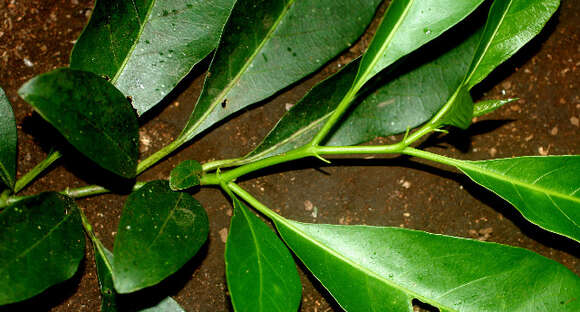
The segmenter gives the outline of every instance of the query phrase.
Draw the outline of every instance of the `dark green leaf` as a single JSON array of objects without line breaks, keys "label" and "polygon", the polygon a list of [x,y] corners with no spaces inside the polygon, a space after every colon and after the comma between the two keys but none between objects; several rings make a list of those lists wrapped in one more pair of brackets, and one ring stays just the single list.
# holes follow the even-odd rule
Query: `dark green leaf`
[{"label": "dark green leaf", "polygon": [[138,156],[138,124],[134,111],[123,94],[105,80],[91,73],[63,68],[37,76],[26,83],[19,91],[20,96],[35,108],[45,120],[49,122],[74,146],[82,153],[102,167],[124,177],[130,178],[135,176]]},{"label": "dark green leaf", "polygon": [[114,247],[114,261],[113,266],[115,289],[120,293],[128,293],[156,284],[177,270],[197,253],[202,244],[206,241],[209,229],[208,217],[201,204],[187,193],[173,192],[166,181],[154,181],[147,184],[129,196],[122,214]]},{"label": "dark green leaf", "polygon": [[81,260],[84,256],[85,239],[78,209],[72,199],[56,193],[44,193],[19,202],[4,209],[0,214],[0,305],[21,301],[27,299],[40,293],[51,286],[71,278],[75,273]]},{"label": "dark green leaf", "polygon": [[494,69],[513,55],[524,45],[539,33],[550,18],[557,9],[559,5],[560,0],[495,0],[490,10],[487,24],[475,57],[470,69],[466,83],[470,89],[484,79]]},{"label": "dark green leaf", "polygon": [[194,160],[186,160],[177,165],[171,172],[170,175],[169,185],[172,190],[182,190],[190,188],[199,185],[201,176],[203,173],[203,169],[200,163]]},{"label": "dark green leaf", "polygon": [[340,0],[297,1],[293,0],[239,0],[234,7],[232,14],[226,25],[221,41],[211,65],[200,97],[181,137],[188,140],[217,122],[247,106],[264,99],[313,72],[350,45],[361,35],[372,18],[380,0]]},{"label": "dark green leaf", "polygon": [[297,311],[300,304],[301,292],[302,288],[295,264],[287,248],[271,229],[252,213],[238,199],[234,198],[234,214],[231,220],[230,231],[226,245],[225,257],[226,261],[226,276],[233,306],[236,311]]},{"label": "dark green leaf", "polygon": [[[114,288],[112,264],[114,259],[112,253],[102,245],[102,243],[94,238],[93,241],[95,249],[95,258],[101,291],[101,312],[114,312],[119,311],[117,304],[117,294]],[[170,297],[166,297],[156,305],[152,307],[140,310],[140,312],[185,312],[177,302]]]},{"label": "dark green leaf", "polygon": [[94,72],[99,75],[111,78],[111,82],[126,95],[132,97],[132,103],[140,116],[163,99],[192,68],[197,63],[212,51],[217,45],[219,36],[235,0],[190,1],[170,0],[161,1],[147,0],[138,1],[130,0],[98,0],[96,4],[90,21],[75,45],[71,57],[71,68]]},{"label": "dark green leaf", "polygon": [[[435,44],[444,46],[443,51],[434,54],[431,49],[424,52],[431,55],[417,64],[408,62],[399,70],[392,73],[395,78],[389,73],[380,74],[378,82],[371,81],[361,92],[359,96],[352,105],[352,110],[330,135],[327,145],[343,146],[364,143],[378,136],[386,136],[403,132],[408,128],[413,128],[423,123],[433,116],[449,98],[461,83],[468,68],[479,40],[480,32],[476,32],[455,46],[448,43],[459,40],[445,37]],[[282,153],[302,145],[310,141],[336,107],[355,78],[358,62],[355,61],[339,72],[316,86],[284,116],[258,147],[248,155],[248,159],[254,160]]]},{"label": "dark green leaf", "polygon": [[477,0],[456,1],[452,0],[393,0],[390,5],[368,49],[362,59],[358,74],[354,84],[361,86],[379,72],[392,64],[397,60],[437,37],[473,12],[483,1]]},{"label": "dark green leaf", "polygon": [[4,182],[9,188],[13,188],[15,182],[17,149],[17,133],[15,120],[12,108],[3,90],[0,87],[0,180]]},{"label": "dark green leaf", "polygon": [[504,105],[512,102],[518,100],[517,98],[510,98],[512,99],[507,99],[489,100],[477,102],[474,106],[473,117],[479,117],[490,113],[494,111]]},{"label": "dark green leaf", "polygon": [[435,126],[446,125],[454,126],[463,129],[467,129],[470,125],[472,120],[474,109],[474,103],[470,93],[466,86],[459,87],[449,100],[448,103],[453,103],[447,107],[445,114],[441,114],[441,118],[434,118],[435,120],[431,121]]},{"label": "dark green leaf", "polygon": [[560,264],[526,250],[497,244],[433,234],[400,228],[304,224],[280,218],[276,223],[282,237],[313,274],[317,277],[346,311],[413,311],[411,300],[415,298],[439,308],[443,311],[576,311],[580,309],[580,278]]},{"label": "dark green leaf", "polygon": [[580,241],[580,156],[550,156],[546,157],[523,157],[481,161],[460,161],[455,165],[477,183],[489,189],[512,204],[529,221],[545,229],[571,238]]}]

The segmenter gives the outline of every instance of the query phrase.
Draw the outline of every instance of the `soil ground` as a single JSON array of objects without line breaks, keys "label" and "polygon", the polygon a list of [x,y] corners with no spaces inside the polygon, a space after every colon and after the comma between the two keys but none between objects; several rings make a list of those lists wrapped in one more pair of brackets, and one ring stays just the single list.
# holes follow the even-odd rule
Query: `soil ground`
[{"label": "soil ground", "polygon": [[[248,178],[241,184],[268,205],[287,217],[305,222],[398,226],[501,243],[526,248],[555,260],[580,275],[579,244],[548,233],[526,222],[509,204],[473,183],[449,167],[407,158],[384,159],[378,157],[359,161],[344,159],[334,161],[335,167],[326,166],[315,160],[307,160],[284,165]],[[468,130],[429,140],[424,144],[428,150],[458,158],[471,160],[528,155],[579,154],[580,78],[580,0],[563,0],[561,8],[542,34],[506,65],[500,68],[481,90],[482,98],[519,97],[519,101],[480,119]],[[0,81],[14,107],[19,131],[19,177],[45,157],[50,142],[32,109],[17,96],[17,89],[26,81],[36,75],[68,64],[70,50],[91,13],[93,1],[77,0],[1,0],[0,5]],[[320,72],[307,78],[257,107],[251,109],[212,130],[141,176],[140,180],[164,179],[175,165],[186,159],[204,161],[241,156],[255,147],[286,110],[287,104],[296,103],[314,84],[332,73],[359,53],[368,42],[368,33],[358,45],[329,64]],[[223,261],[224,241],[233,208],[218,189],[203,189],[193,195],[207,208],[211,224],[211,235],[201,252],[178,273],[161,284],[139,295],[125,298],[129,305],[169,295],[173,296],[187,311],[230,311]],[[206,61],[201,63],[188,78],[159,108],[146,116],[141,130],[142,152],[144,157],[165,145],[181,131],[200,91],[207,65]],[[99,311],[100,299],[92,251],[88,247],[86,257],[74,278],[26,302],[1,309],[5,311]],[[97,182],[104,178],[85,169],[85,162],[70,155],[25,190],[25,194],[76,187]],[[126,194],[111,194],[78,201],[105,245],[111,248]],[[341,311],[315,279],[300,268],[304,287],[301,311]],[[396,138],[381,138],[382,143]]]}]

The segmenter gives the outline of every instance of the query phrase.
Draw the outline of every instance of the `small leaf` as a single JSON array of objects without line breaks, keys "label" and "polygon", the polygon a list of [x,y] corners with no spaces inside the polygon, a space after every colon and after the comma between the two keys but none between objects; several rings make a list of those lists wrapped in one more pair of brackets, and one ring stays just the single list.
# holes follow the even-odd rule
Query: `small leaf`
[{"label": "small leaf", "polygon": [[217,45],[221,32],[235,0],[190,1],[170,0],[161,1],[147,0],[142,1],[126,0],[98,0],[95,5],[91,19],[74,46],[71,57],[71,68],[90,71],[98,75],[111,78],[112,83],[127,96],[132,96],[132,104],[140,116],[161,101],[193,67],[197,63],[207,56]]},{"label": "small leaf", "polygon": [[176,271],[195,255],[207,238],[209,227],[208,217],[201,204],[187,193],[173,192],[166,181],[154,181],[148,183],[137,191],[131,194],[127,200],[120,220],[117,237],[115,241],[113,271],[115,287],[119,293],[129,293],[158,283],[165,278]]},{"label": "small leaf", "polygon": [[380,0],[344,0],[340,1],[332,0],[303,1],[287,0],[238,0],[225,27],[224,32],[205,81],[203,90],[188,123],[181,135],[182,139],[189,140],[212,125],[247,106],[267,98],[316,70],[349,46],[362,34],[373,17]]},{"label": "small leaf", "polygon": [[236,311],[297,311],[300,304],[301,292],[302,288],[295,264],[287,248],[271,229],[252,213],[238,199],[234,197],[234,214],[231,220],[230,231],[226,245],[225,257],[226,261],[226,274],[228,286],[233,306]]},{"label": "small leaf", "polygon": [[82,153],[102,167],[126,178],[135,177],[138,154],[138,124],[134,111],[123,94],[105,80],[91,73],[63,68],[37,76],[26,83],[19,91],[20,96],[37,110],[42,117],[50,123],[75,147]]},{"label": "small leaf", "polygon": [[4,209],[0,214],[0,305],[21,301],[27,299],[40,293],[51,286],[71,278],[75,273],[81,260],[84,256],[85,239],[78,209],[72,199],[56,193],[42,193],[42,194],[23,200]]},{"label": "small leaf", "polygon": [[17,133],[15,120],[12,108],[3,90],[0,87],[0,180],[4,182],[8,187],[12,189],[15,183],[16,169],[17,145]]},{"label": "small leaf", "polygon": [[203,173],[203,169],[200,163],[194,160],[186,160],[177,165],[170,173],[170,177],[169,184],[171,189],[175,191],[187,189],[196,186],[200,184],[200,178]]},{"label": "small leaf", "polygon": [[399,228],[360,226],[343,226],[308,224],[278,218],[276,225],[282,237],[307,267],[330,292],[345,311],[413,311],[412,300],[417,299],[445,311],[576,311],[580,309],[580,278],[560,264],[524,249],[460,238],[446,236]]},{"label": "small leaf", "polygon": [[483,36],[468,74],[466,81],[469,89],[479,83],[499,65],[508,59],[541,31],[544,26],[557,9],[560,2],[559,0],[495,0],[490,10],[487,24]]},{"label": "small leaf", "polygon": [[510,99],[505,99],[489,100],[477,102],[474,106],[473,117],[479,117],[490,113],[494,111],[504,105],[515,101],[519,99],[517,98],[512,98]]},{"label": "small leaf", "polygon": [[580,156],[550,156],[546,157],[522,157],[481,161],[460,161],[455,165],[477,183],[489,189],[512,204],[529,221],[549,231],[580,241],[580,175]]}]

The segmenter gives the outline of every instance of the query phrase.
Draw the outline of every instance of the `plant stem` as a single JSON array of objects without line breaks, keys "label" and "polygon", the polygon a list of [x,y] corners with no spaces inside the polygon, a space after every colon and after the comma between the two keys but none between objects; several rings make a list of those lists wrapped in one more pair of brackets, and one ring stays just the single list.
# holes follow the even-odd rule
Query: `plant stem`
[{"label": "plant stem", "polygon": [[39,175],[63,155],[57,150],[53,150],[48,154],[46,158],[39,163],[33,168],[18,180],[15,184],[14,193],[17,193],[23,189]]},{"label": "plant stem", "polygon": [[320,143],[328,134],[343,115],[353,100],[360,87],[357,88],[358,84],[357,85],[353,85],[342,99],[332,114],[328,119],[323,126],[310,143],[311,146],[318,146]]},{"label": "plant stem", "polygon": [[406,147],[400,152],[407,155],[408,155],[417,157],[433,161],[454,167],[463,166],[465,165],[465,162],[461,160],[451,158],[437,154],[421,150],[416,149],[411,147]]},{"label": "plant stem", "polygon": [[245,190],[233,182],[228,182],[227,186],[230,190],[256,209],[263,214],[269,218],[274,221],[284,221],[281,217],[266,206],[260,202],[249,193]]},{"label": "plant stem", "polygon": [[187,142],[182,139],[178,138],[169,144],[148,157],[139,163],[137,167],[137,176],[143,172],[173,152]]}]

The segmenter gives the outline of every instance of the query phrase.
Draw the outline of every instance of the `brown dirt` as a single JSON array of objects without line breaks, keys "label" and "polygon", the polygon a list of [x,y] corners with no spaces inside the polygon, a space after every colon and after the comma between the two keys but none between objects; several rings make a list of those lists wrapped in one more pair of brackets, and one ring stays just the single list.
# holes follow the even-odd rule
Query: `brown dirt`
[{"label": "brown dirt", "polygon": [[[363,161],[337,160],[334,167],[323,166],[316,160],[296,162],[263,172],[241,183],[265,203],[287,217],[306,222],[400,226],[432,232],[497,242],[527,248],[562,263],[576,273],[580,273],[578,244],[541,230],[524,221],[510,205],[447,167],[418,160],[377,158]],[[454,132],[440,139],[431,140],[429,150],[463,159],[478,159],[547,154],[579,154],[580,95],[577,91],[580,73],[580,0],[564,0],[561,9],[543,33],[508,65],[501,68],[481,91],[483,98],[520,97],[518,102],[480,119],[466,132]],[[77,0],[27,1],[3,0],[0,4],[0,63],[0,82],[13,104],[19,128],[19,176],[28,171],[46,155],[46,147],[38,137],[38,120],[31,108],[18,98],[16,91],[25,81],[36,75],[67,64],[70,51],[90,13],[92,1]],[[208,242],[199,254],[176,275],[140,296],[126,298],[126,302],[140,302],[152,297],[171,295],[188,311],[231,311],[225,282],[223,257],[224,244],[221,238],[229,224],[230,204],[218,189],[204,189],[194,195],[207,209],[211,222],[211,233]],[[286,104],[297,102],[314,84],[338,69],[338,62],[345,63],[361,50],[357,46],[321,71],[256,108],[249,110],[216,128],[143,175],[140,180],[165,179],[170,170],[182,160],[195,159],[202,161],[240,156],[254,148],[285,111]],[[207,62],[203,62],[166,103],[147,116],[141,131],[141,139],[148,142],[142,151],[144,157],[165,145],[180,132],[199,94]],[[88,247],[87,254],[76,277],[31,300],[1,310],[68,311],[99,311],[100,299],[92,252]],[[112,247],[125,195],[106,195],[78,201],[106,246]],[[69,157],[25,190],[26,194],[81,186],[99,180],[84,171],[75,157]],[[340,311],[313,276],[301,273],[304,286],[302,311]]]}]

